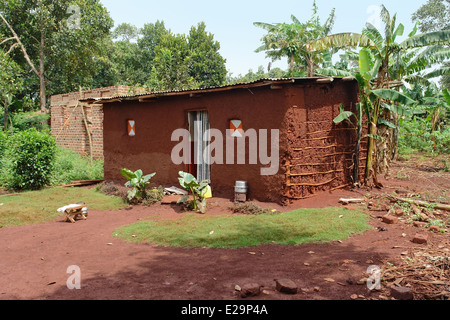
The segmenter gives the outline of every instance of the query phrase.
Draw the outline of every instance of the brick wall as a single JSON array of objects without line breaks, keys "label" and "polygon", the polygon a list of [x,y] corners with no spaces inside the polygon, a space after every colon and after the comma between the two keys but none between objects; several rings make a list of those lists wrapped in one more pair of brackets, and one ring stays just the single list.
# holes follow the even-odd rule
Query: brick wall
[{"label": "brick wall", "polygon": [[103,159],[103,105],[90,105],[78,103],[78,99],[93,98],[98,98],[120,96],[136,94],[145,92],[144,88],[133,88],[126,86],[113,86],[84,91],[68,93],[57,95],[51,97],[51,131],[58,145],[65,148],[70,149],[82,155],[90,156],[90,143],[83,115],[83,110],[86,117],[88,127],[92,140],[92,155],[94,159]]}]

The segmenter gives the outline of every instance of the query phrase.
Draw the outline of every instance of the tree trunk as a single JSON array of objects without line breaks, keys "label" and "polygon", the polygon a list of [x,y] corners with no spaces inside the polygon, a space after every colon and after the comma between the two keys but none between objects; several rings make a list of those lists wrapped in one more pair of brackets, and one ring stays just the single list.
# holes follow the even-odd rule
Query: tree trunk
[{"label": "tree trunk", "polygon": [[357,106],[357,142],[354,163],[355,163],[354,172],[354,184],[360,185],[360,153],[361,147],[362,125],[362,112],[363,112],[361,103],[358,103]]},{"label": "tree trunk", "polygon": [[40,88],[40,93],[41,111],[45,113],[47,112],[46,107],[47,102],[46,99],[46,88],[44,72],[45,70],[45,66],[44,61],[45,57],[44,53],[45,39],[44,34],[45,33],[41,32],[40,53],[40,68],[39,72]]},{"label": "tree trunk", "polygon": [[[367,185],[369,181],[373,176],[374,172],[373,173],[374,165],[373,160],[373,156],[376,151],[376,147],[375,140],[373,137],[369,137],[369,142],[367,154],[367,160],[365,178],[365,184]],[[369,134],[373,135],[377,134],[377,127],[373,122],[369,124]]]},{"label": "tree trunk", "polygon": [[311,62],[309,60],[308,62],[307,73],[307,77],[313,77],[314,73],[313,75],[313,66]]},{"label": "tree trunk", "polygon": [[43,53],[44,47],[44,35],[42,32],[41,35],[40,62],[41,66],[40,71],[38,71],[33,63],[30,58],[27,52],[25,47],[21,41],[19,37],[15,31],[0,12],[0,17],[6,25],[12,34],[17,43],[12,46],[9,51],[16,45],[19,45],[23,53],[25,59],[31,68],[34,74],[38,77],[40,81],[40,85],[41,109],[46,112],[45,108],[46,102],[45,94],[46,94],[45,90],[44,69],[44,51]]},{"label": "tree trunk", "polygon": [[314,75],[314,63],[311,58],[307,58],[307,77],[313,77]]}]

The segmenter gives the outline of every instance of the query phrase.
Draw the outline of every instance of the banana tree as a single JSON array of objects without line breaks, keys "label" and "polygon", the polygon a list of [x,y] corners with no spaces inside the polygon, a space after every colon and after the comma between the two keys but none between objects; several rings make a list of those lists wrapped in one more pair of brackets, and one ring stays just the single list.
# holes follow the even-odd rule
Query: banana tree
[{"label": "banana tree", "polygon": [[128,200],[131,202],[136,199],[138,200],[147,199],[146,188],[151,184],[150,179],[156,175],[156,173],[149,174],[144,176],[142,170],[138,170],[134,172],[126,168],[122,168],[120,172],[122,176],[123,176],[128,180],[125,186],[133,189],[128,191]]},{"label": "banana tree", "polygon": [[306,69],[306,76],[313,77],[315,67],[323,61],[323,53],[328,50],[318,51],[309,50],[306,44],[310,41],[321,38],[329,34],[333,26],[335,18],[335,9],[332,10],[326,22],[322,25],[317,14],[318,10],[315,1],[313,7],[313,16],[308,21],[303,23],[293,15],[291,15],[291,23],[275,23],[273,24],[261,22],[254,22],[254,26],[264,29],[268,32],[261,40],[263,44],[254,52],[266,52],[266,56],[274,61],[287,57],[290,72],[294,73],[296,65],[301,66],[302,69]]},{"label": "banana tree", "polygon": [[376,186],[378,185],[376,174],[378,169],[373,157],[383,150],[377,150],[375,139],[379,139],[378,130],[379,126],[388,124],[390,109],[384,107],[389,105],[389,101],[395,101],[405,104],[413,104],[413,100],[391,88],[391,73],[392,61],[395,56],[415,48],[426,48],[431,46],[446,45],[450,44],[450,30],[446,30],[420,34],[410,33],[407,39],[399,43],[396,42],[397,38],[405,33],[403,24],[396,25],[396,14],[392,17],[385,7],[381,5],[381,18],[385,25],[384,32],[380,32],[373,24],[367,23],[361,34],[355,33],[343,33],[327,36],[307,44],[308,49],[321,51],[329,48],[338,49],[360,48],[360,69],[357,77],[359,84],[361,102],[366,112],[369,128],[369,144],[365,179],[367,183],[372,177]]},{"label": "banana tree", "polygon": [[[450,48],[442,45],[431,45],[424,48],[415,48],[407,50],[403,50],[393,55],[391,62],[390,75],[392,79],[401,80],[412,85],[418,84],[426,86],[432,85],[430,79],[441,76],[450,74],[450,68],[441,65],[450,58]],[[416,35],[418,26],[417,22],[413,30],[408,36],[412,37]]]},{"label": "banana tree", "polygon": [[[389,88],[373,89],[371,83],[377,71],[378,63],[371,64],[370,53],[367,49],[362,49],[359,54],[359,72],[354,75],[358,83],[360,95],[360,102],[356,106],[356,114],[341,107],[341,112],[334,120],[335,123],[339,123],[345,120],[350,121],[351,116],[356,119],[357,143],[355,153],[356,155],[353,181],[358,184],[359,178],[359,159],[361,139],[368,137],[369,141],[368,150],[376,150],[376,140],[384,140],[378,133],[378,129],[380,125],[391,127],[396,127],[391,123],[384,119],[380,118],[380,109],[383,108],[395,113],[403,112],[403,108],[384,103],[382,102],[391,101],[403,105],[414,105],[416,102],[407,96],[395,90]],[[365,183],[372,176],[375,185],[379,185],[376,176],[377,171],[374,168],[374,156],[375,152],[368,151],[365,178]],[[369,133],[362,137],[363,118],[364,114],[369,126]]]},{"label": "banana tree", "polygon": [[[200,182],[196,181],[198,180],[191,174],[186,172],[180,171],[179,174],[179,181],[180,185],[191,193],[193,197],[193,200],[189,201],[189,203],[195,211],[199,211],[205,214],[207,205],[206,194],[208,190],[209,186],[207,179]],[[189,195],[181,197],[178,201],[178,203],[184,203],[189,200]]]}]

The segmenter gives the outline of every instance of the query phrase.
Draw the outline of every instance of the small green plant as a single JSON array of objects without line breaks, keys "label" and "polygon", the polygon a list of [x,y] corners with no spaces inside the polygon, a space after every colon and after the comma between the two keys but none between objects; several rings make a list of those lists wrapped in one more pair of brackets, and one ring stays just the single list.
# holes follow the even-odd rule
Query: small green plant
[{"label": "small green plant", "polygon": [[146,188],[152,183],[148,181],[157,174],[155,173],[150,174],[144,176],[142,170],[138,170],[134,172],[128,169],[124,168],[121,171],[121,175],[130,180],[124,185],[127,187],[133,189],[128,191],[128,200],[130,203],[134,201],[141,201],[147,199]]},{"label": "small green plant", "polygon": [[443,220],[439,219],[433,219],[435,220],[430,220],[428,224],[427,223],[427,227],[433,226],[437,226],[441,228],[445,228],[446,227],[446,223]]},{"label": "small green plant", "polygon": [[193,199],[189,201],[189,195],[184,196],[179,199],[178,203],[186,203],[188,200],[188,204],[194,211],[199,211],[202,213],[206,213],[206,209],[207,203],[205,196],[208,190],[209,186],[208,181],[204,180],[199,183],[197,180],[192,174],[181,171],[179,173],[179,182],[182,187],[191,192]]},{"label": "small green plant", "polygon": [[413,214],[410,219],[412,220],[410,221],[422,221],[422,216],[419,214]]},{"label": "small green plant", "polygon": [[396,203],[391,207],[395,210],[398,209],[402,210],[405,215],[410,215],[411,211],[411,207],[409,203],[405,202],[400,202],[402,203]]},{"label": "small green plant", "polygon": [[445,172],[450,172],[450,161],[444,160],[442,160],[444,166],[443,167],[442,171]]}]

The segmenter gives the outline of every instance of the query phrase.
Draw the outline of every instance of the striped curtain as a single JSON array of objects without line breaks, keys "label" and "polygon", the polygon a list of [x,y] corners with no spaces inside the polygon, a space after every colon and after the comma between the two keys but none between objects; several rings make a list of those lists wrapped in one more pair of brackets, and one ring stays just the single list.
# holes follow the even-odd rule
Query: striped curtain
[{"label": "striped curtain", "polygon": [[208,131],[210,126],[208,112],[206,111],[199,111],[197,112],[190,112],[189,118],[190,122],[191,129],[192,129],[192,125],[194,130],[189,130],[193,132],[194,146],[194,155],[195,163],[197,166],[197,177],[196,177],[199,182],[207,179],[210,183],[210,151]]}]

